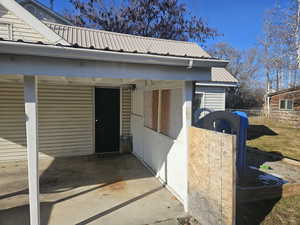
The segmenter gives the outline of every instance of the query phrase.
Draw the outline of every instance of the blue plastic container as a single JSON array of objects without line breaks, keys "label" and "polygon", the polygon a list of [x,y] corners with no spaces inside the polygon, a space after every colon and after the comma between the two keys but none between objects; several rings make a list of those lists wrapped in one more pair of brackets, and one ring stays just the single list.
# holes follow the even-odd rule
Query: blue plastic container
[{"label": "blue plastic container", "polygon": [[248,115],[245,112],[237,111],[232,112],[232,113],[239,116],[240,118],[240,129],[238,134],[237,135],[237,157],[236,162],[237,170],[239,174],[239,177],[243,177],[245,175],[247,163],[246,162],[246,158],[247,150],[246,146],[247,136],[247,130],[249,123],[248,119]]}]

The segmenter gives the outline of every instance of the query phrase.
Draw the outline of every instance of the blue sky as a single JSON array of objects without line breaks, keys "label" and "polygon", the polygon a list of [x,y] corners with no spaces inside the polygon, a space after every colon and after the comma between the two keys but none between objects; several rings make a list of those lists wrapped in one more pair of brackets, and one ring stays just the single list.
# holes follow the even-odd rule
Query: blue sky
[{"label": "blue sky", "polygon": [[[265,11],[273,6],[277,2],[284,4],[288,0],[180,0],[185,3],[191,12],[195,15],[202,17],[210,26],[215,28],[225,36],[216,38],[215,40],[208,41],[207,45],[222,41],[228,43],[238,49],[246,49],[255,45],[261,33],[264,14]],[[64,8],[70,7],[69,0],[55,0],[55,11],[62,12]],[[46,5],[49,5],[49,0],[39,0]]]}]

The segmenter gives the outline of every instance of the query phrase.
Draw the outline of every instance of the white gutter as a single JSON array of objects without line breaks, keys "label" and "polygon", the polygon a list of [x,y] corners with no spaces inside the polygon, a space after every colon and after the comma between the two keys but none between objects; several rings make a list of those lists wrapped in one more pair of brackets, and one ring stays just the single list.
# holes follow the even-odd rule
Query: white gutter
[{"label": "white gutter", "polygon": [[175,66],[179,66],[190,67],[192,62],[192,67],[225,67],[229,62],[225,60],[209,59],[188,58],[182,57],[162,56],[158,55],[151,55],[135,53],[130,53],[107,51],[91,49],[76,48],[70,47],[47,45],[26,43],[20,42],[4,41],[0,41],[0,54],[26,55],[35,56],[39,56],[61,58],[77,59],[88,60],[105,61],[116,62],[137,63],[142,64],[153,64]]},{"label": "white gutter", "polygon": [[208,86],[223,87],[237,87],[239,85],[238,82],[232,82],[230,81],[226,82],[222,81],[224,82],[209,81],[205,82],[203,81],[201,82],[196,82],[196,86]]}]

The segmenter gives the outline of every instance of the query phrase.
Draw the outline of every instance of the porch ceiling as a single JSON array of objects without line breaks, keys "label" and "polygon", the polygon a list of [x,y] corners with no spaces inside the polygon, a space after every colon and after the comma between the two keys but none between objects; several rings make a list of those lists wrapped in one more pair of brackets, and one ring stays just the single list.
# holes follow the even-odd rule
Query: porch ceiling
[{"label": "porch ceiling", "polygon": [[[40,84],[69,85],[91,86],[108,87],[117,87],[121,86],[125,87],[134,84],[142,82],[146,82],[146,87],[154,87],[165,88],[163,87],[174,88],[181,87],[181,81],[168,81],[164,80],[156,81],[150,81],[134,79],[124,79],[118,78],[120,79],[104,78],[86,78],[74,77],[54,76],[40,76],[38,80]],[[7,83],[24,83],[24,75],[0,75],[0,82]]]},{"label": "porch ceiling", "polygon": [[[137,79],[122,79],[100,78],[86,78],[74,77],[54,76],[42,76],[38,79],[40,83],[45,84],[53,84],[74,85],[79,85],[96,86],[100,85],[101,86],[119,86],[124,85],[131,84],[138,81]],[[0,82],[11,83],[23,83],[24,79],[23,75],[1,75],[0,78]]]}]

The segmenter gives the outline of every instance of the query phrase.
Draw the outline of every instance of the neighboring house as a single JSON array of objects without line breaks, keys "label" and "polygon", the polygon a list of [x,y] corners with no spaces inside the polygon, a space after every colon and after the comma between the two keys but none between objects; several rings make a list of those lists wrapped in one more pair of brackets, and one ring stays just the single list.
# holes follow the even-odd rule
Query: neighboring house
[{"label": "neighboring house", "polygon": [[[47,8],[39,5],[36,1],[22,1],[23,7],[14,0],[0,0],[0,161],[28,160],[30,207],[32,224],[38,224],[38,158],[49,157],[87,155],[97,153],[117,153],[130,151],[151,169],[155,174],[177,197],[187,209],[188,205],[188,144],[189,136],[188,129],[191,125],[193,85],[197,80],[197,91],[204,92],[204,106],[216,110],[223,110],[225,105],[225,96],[224,91],[226,86],[235,85],[237,81],[224,69],[229,62],[213,58],[195,43],[149,38],[71,26],[62,18]],[[232,183],[228,183],[225,189],[231,191]],[[46,16],[36,16],[38,11],[44,12]],[[220,175],[222,170],[216,168]],[[233,176],[234,172],[226,174]],[[232,161],[225,165],[231,165]],[[57,23],[48,22],[53,20]]]},{"label": "neighboring house", "polygon": [[268,94],[266,99],[267,101],[265,105],[268,116],[272,118],[287,122],[297,127],[300,127],[300,86],[297,86],[297,87],[285,89],[271,93]]},{"label": "neighboring house", "polygon": [[226,99],[226,89],[229,87],[236,87],[238,84],[238,80],[234,76],[229,73],[227,69],[223,68],[212,68],[212,76],[211,81],[200,81],[196,82],[195,92],[193,105],[193,109],[194,113],[193,112],[194,121],[197,121],[197,118],[201,118],[211,112],[216,111],[225,111]]},{"label": "neighboring house", "polygon": [[35,0],[18,0],[17,2],[30,12],[33,15],[39,19],[44,21],[58,23],[67,25],[71,25],[73,24],[64,17],[55,12],[43,4]]}]

